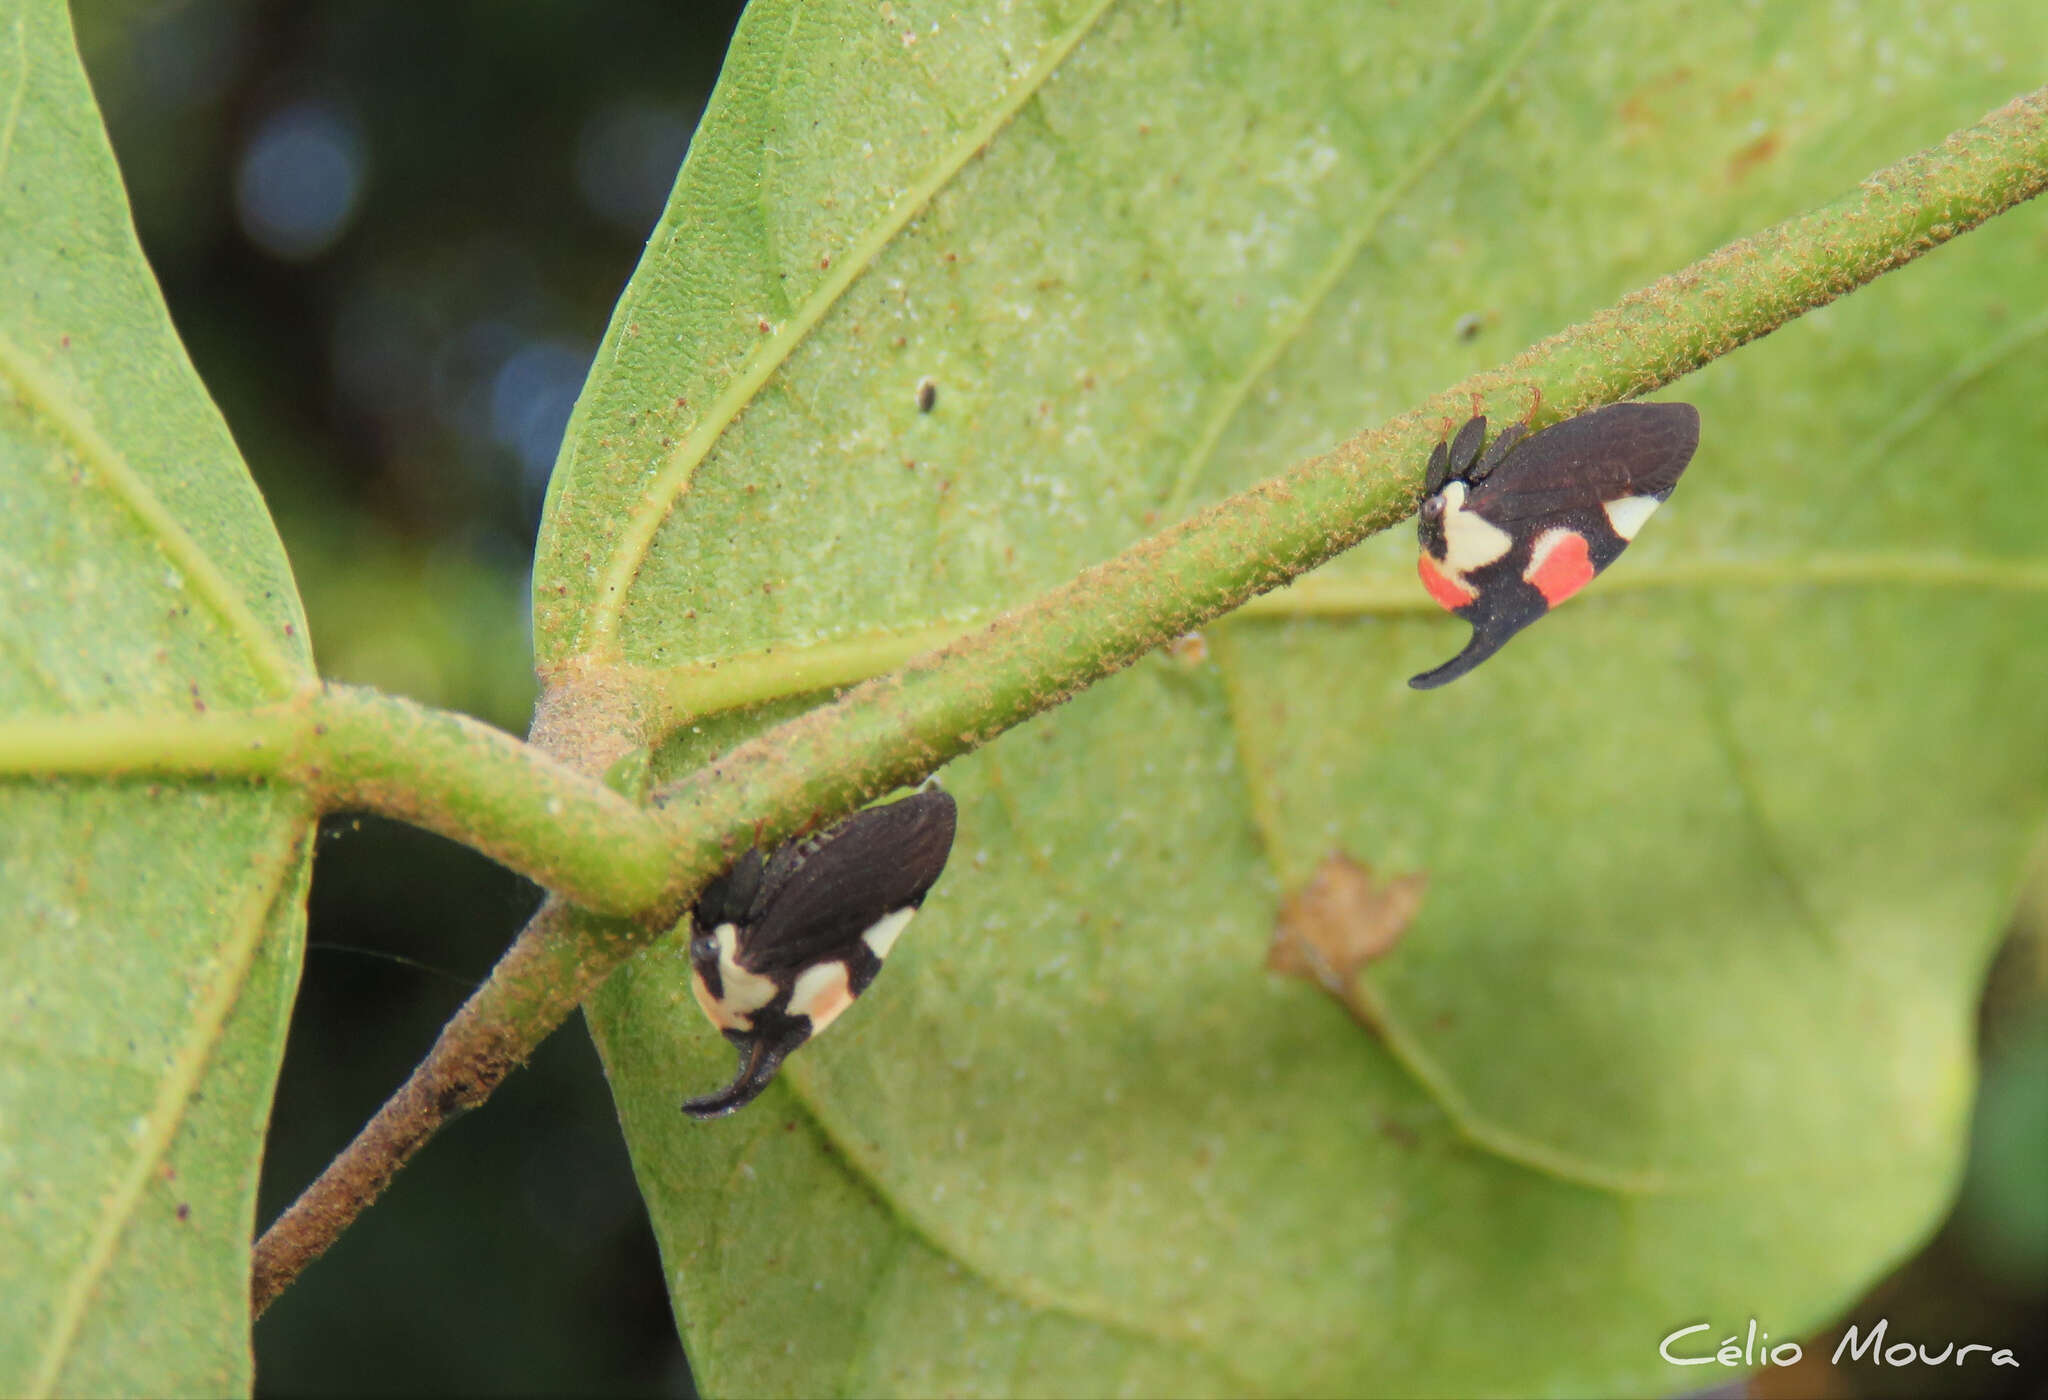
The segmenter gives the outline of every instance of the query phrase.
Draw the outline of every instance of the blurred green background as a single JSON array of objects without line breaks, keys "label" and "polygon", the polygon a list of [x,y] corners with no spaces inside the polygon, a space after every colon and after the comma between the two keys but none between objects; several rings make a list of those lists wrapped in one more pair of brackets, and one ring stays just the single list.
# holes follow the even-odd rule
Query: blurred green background
[{"label": "blurred green background", "polygon": [[[406,4],[127,3],[78,6],[78,32],[148,250],[177,324],[271,505],[303,593],[322,674],[380,687],[524,732],[533,700],[526,569],[559,435],[609,313],[664,200],[738,14],[727,0]],[[690,1393],[654,1250],[598,1064],[580,1022],[560,1034],[480,1112],[456,1123],[256,1328],[261,1393]],[[273,1122],[259,1214],[272,1217],[384,1099],[538,900],[534,888],[454,845],[383,821],[337,819],[322,829],[305,972]],[[1894,1337],[1999,1341],[2025,1347],[2020,1373],[1804,1369],[1761,1378],[1758,1393],[1791,1394],[2048,1394],[2048,1120],[2048,877],[2023,904],[1985,1004],[1985,1075],[1969,1176],[1954,1216],[1925,1252],[1858,1307],[1862,1319],[1889,1318]]]}]

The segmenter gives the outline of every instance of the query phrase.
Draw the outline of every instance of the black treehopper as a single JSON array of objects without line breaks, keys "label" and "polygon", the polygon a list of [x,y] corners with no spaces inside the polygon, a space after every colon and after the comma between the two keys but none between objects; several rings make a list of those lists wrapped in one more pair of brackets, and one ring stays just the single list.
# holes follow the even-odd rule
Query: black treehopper
[{"label": "black treehopper", "polygon": [[956,804],[942,789],[930,788],[893,804],[861,811],[822,832],[787,843],[765,856],[754,848],[704,890],[692,912],[690,953],[693,986],[699,1005],[740,1053],[737,1075],[725,1089],[682,1105],[692,1117],[709,1118],[733,1112],[763,1092],[789,1054],[824,1028],[870,985],[892,946],[944,869],[955,833]]},{"label": "black treehopper", "polygon": [[1429,461],[1419,519],[1419,575],[1433,599],[1474,627],[1466,647],[1450,661],[1409,680],[1418,690],[1439,687],[1467,673],[1614,562],[1652,512],[1669,497],[1698,445],[1698,411],[1683,402],[1602,406],[1527,437],[1527,424],[1511,424],[1482,452],[1488,420],[1475,414],[1447,445],[1439,441]]}]

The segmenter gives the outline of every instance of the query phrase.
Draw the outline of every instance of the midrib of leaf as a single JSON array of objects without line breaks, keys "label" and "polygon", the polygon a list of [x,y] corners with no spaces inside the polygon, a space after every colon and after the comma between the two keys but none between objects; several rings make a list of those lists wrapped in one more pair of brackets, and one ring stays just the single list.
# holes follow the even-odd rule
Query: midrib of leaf
[{"label": "midrib of leaf", "polygon": [[47,419],[83,461],[156,539],[160,548],[237,638],[250,664],[279,699],[291,693],[299,678],[298,669],[278,648],[230,581],[123,457],[96,429],[86,412],[4,334],[0,332],[0,377],[6,378],[18,400]]},{"label": "midrib of leaf", "polygon": [[[1977,589],[1993,593],[2048,593],[2048,562],[1949,555],[1932,557],[1885,553],[1804,555],[1790,559],[1713,559],[1640,565],[1620,571],[1620,576],[1605,575],[1582,597],[1590,602],[1630,593],[1685,589],[1894,586],[1930,589]],[[1438,615],[1441,611],[1410,578],[1381,576],[1350,579],[1309,578],[1250,602],[1231,616],[1259,618]]]},{"label": "midrib of leaf", "polygon": [[[747,708],[767,701],[857,684],[984,627],[997,613],[991,612],[949,622],[900,628],[878,628],[809,645],[782,643],[767,649],[684,666],[644,669],[647,690],[661,695],[670,728],[704,716]],[[1955,556],[1926,557],[1900,554],[1808,554],[1785,560],[1730,559],[1656,564],[1640,563],[1603,577],[1583,598],[1592,603],[1626,593],[1675,589],[1892,586],[2027,594],[2048,592],[2048,563]],[[1229,616],[1233,619],[1265,619],[1440,616],[1441,611],[1411,578],[1384,575],[1347,579],[1309,575],[1286,588],[1256,598]],[[0,770],[5,767],[7,725],[0,723]]]},{"label": "midrib of leaf", "polygon": [[1052,43],[1014,88],[948,150],[831,270],[789,320],[765,337],[696,425],[675,445],[655,478],[632,507],[600,579],[599,591],[584,629],[583,652],[618,658],[618,632],[628,591],[643,566],[659,528],[689,488],[701,463],[731,423],[890,243],[983,150],[1041,88],[1117,0],[1096,0],[1068,33]]},{"label": "midrib of leaf", "polygon": [[[303,741],[302,726],[292,722],[279,723],[274,713],[243,711],[172,717],[150,712],[96,711],[0,718],[0,775],[95,771],[106,773],[174,768],[190,773],[214,763],[248,773],[251,753],[269,753],[282,768],[287,752]],[[23,670],[30,669],[36,659],[21,647],[10,645]],[[57,682],[41,673],[50,692],[57,693]]]},{"label": "midrib of leaf", "polygon": [[1277,326],[1261,348],[1219,394],[1161,509],[1168,519],[1177,519],[1185,510],[1193,487],[1223,436],[1253,389],[1303,334],[1381,226],[1393,206],[1468,133],[1552,23],[1561,9],[1559,0],[1551,0],[1540,9],[1524,35],[1509,48],[1488,78],[1477,87],[1469,103],[1391,179],[1312,281],[1290,317]]},{"label": "midrib of leaf", "polygon": [[288,823],[290,834],[259,862],[252,862],[249,896],[225,923],[232,936],[220,951],[217,969],[194,1013],[189,1034],[170,1065],[136,1142],[131,1164],[102,1203],[101,1217],[88,1245],[60,1293],[44,1351],[26,1389],[30,1395],[51,1395],[82,1326],[100,1280],[108,1269],[152,1175],[169,1150],[263,940],[269,913],[299,853],[302,822]]}]

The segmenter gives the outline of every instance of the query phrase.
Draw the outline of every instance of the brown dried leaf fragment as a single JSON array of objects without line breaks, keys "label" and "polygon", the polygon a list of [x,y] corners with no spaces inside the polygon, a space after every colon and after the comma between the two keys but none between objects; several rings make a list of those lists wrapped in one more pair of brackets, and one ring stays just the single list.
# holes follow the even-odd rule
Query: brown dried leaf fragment
[{"label": "brown dried leaf fragment", "polygon": [[1356,1012],[1354,989],[1360,971],[1392,950],[1418,912],[1429,878],[1421,871],[1378,882],[1371,867],[1335,850],[1322,861],[1308,882],[1285,900],[1278,915],[1267,959],[1267,970],[1312,980]]}]

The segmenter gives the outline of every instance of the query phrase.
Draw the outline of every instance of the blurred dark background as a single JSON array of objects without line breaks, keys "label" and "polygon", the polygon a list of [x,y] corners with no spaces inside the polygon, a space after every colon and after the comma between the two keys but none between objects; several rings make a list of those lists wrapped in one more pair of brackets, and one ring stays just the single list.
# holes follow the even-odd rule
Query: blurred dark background
[{"label": "blurred dark background", "polygon": [[[526,0],[523,4],[98,0],[75,8],[81,46],[130,192],[140,233],[181,332],[270,503],[305,600],[321,672],[466,712],[523,734],[533,699],[526,574],[547,475],[590,356],[665,198],[738,16],[733,0]],[[595,1054],[580,1021],[561,1032],[481,1111],[453,1124],[255,1329],[260,1394],[690,1394],[656,1256]],[[538,901],[534,888],[459,847],[388,822],[330,821],[319,844],[306,966],[273,1122],[259,1216],[273,1216],[377,1108]],[[1761,1378],[1764,1394],[2039,1394],[2048,1289],[2048,893],[2026,900],[1986,1004],[1985,1077],[1969,1180],[1942,1235],[1857,1309],[1904,1338],[2034,1344],[2007,1391],[1985,1391],[1986,1372],[1799,1369]]]}]

